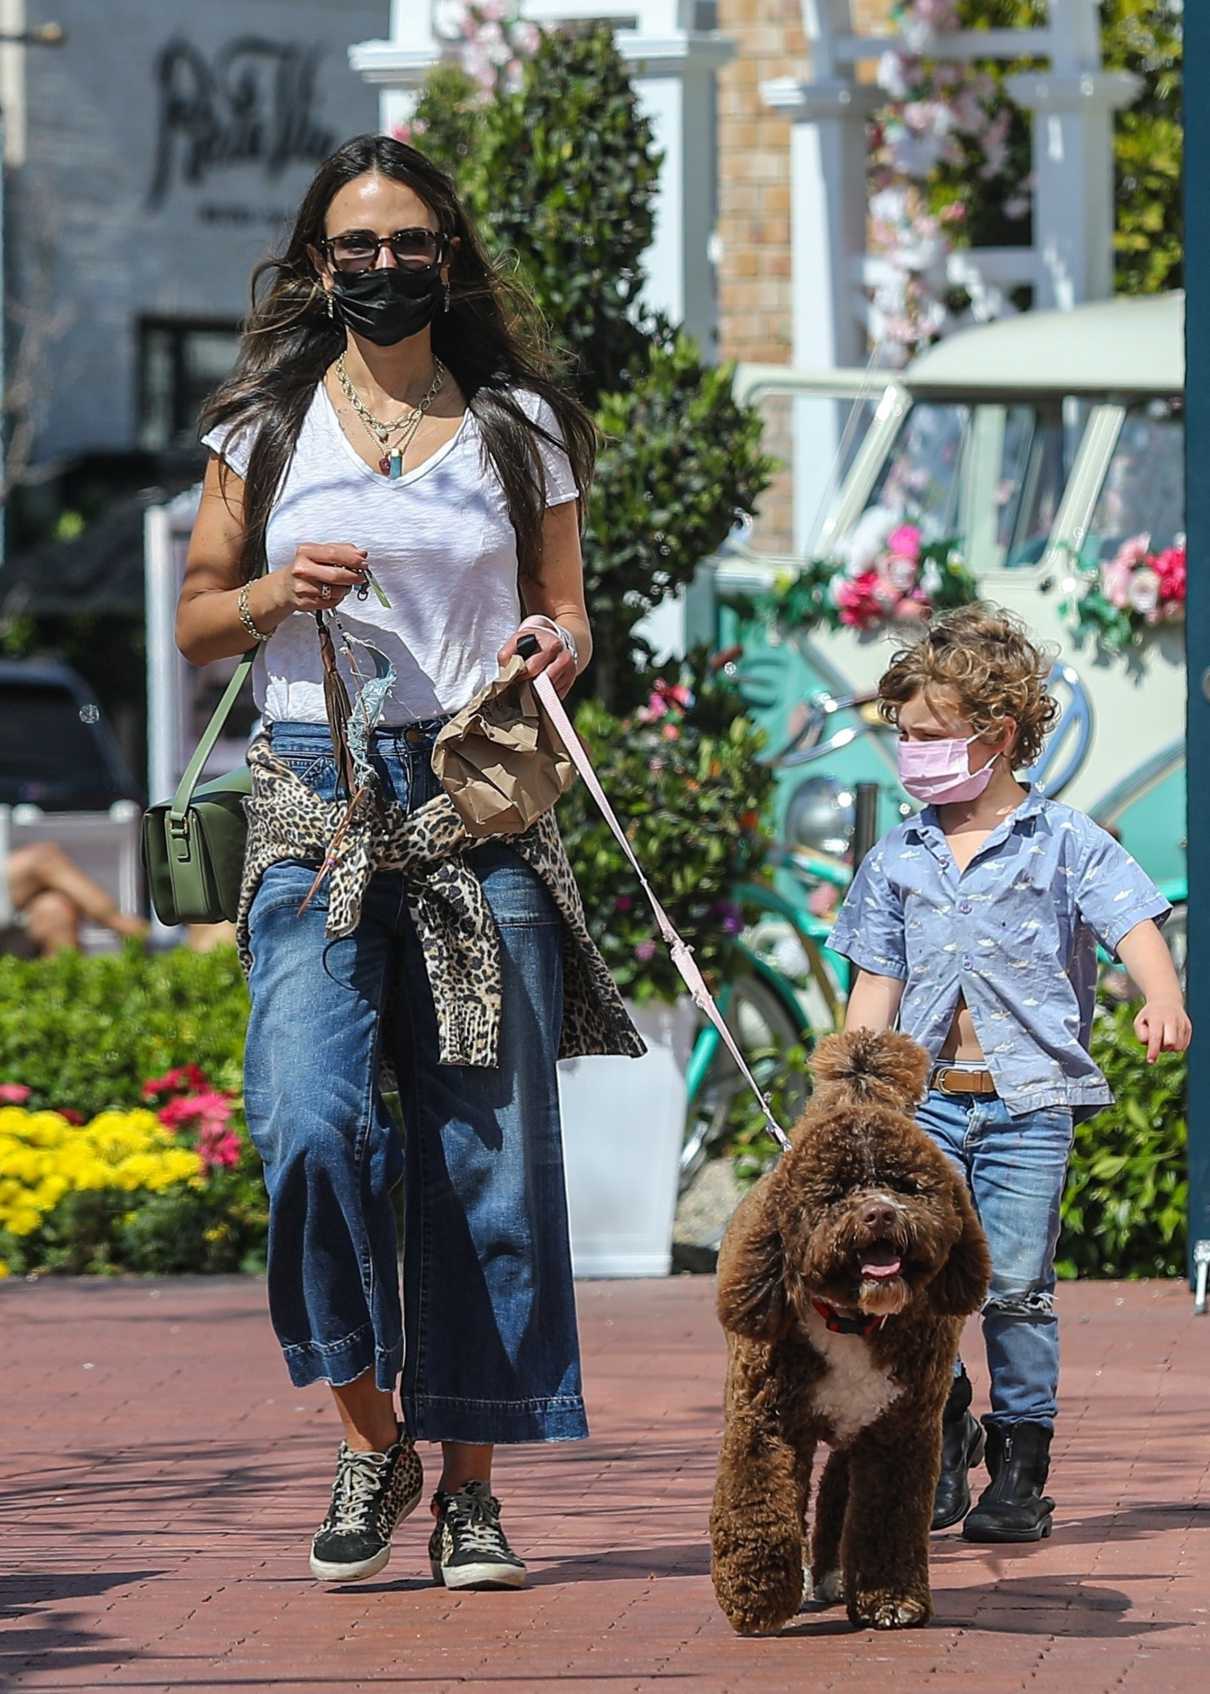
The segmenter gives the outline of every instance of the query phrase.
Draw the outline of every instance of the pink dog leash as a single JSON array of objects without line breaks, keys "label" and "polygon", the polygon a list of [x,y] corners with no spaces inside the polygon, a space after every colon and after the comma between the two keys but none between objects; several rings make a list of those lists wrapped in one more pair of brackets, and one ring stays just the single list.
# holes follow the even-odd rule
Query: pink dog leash
[{"label": "pink dog leash", "polygon": [[790,1147],[789,1139],[775,1118],[768,1101],[752,1075],[695,962],[692,948],[680,937],[654,893],[599,782],[589,756],[572,725],[548,675],[543,671],[533,681],[536,693],[562,743],[632,867],[651,906],[673,962],[697,1006],[711,1021],[760,1105],[768,1130],[783,1152]]}]

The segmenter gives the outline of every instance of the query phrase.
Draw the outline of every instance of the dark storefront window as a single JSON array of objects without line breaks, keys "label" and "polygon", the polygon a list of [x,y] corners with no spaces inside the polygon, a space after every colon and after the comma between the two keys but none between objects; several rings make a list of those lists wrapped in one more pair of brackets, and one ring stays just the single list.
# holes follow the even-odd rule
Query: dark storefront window
[{"label": "dark storefront window", "polygon": [[236,324],[179,320],[144,319],[140,327],[139,372],[139,445],[153,451],[196,446],[196,422],[202,403],[233,367],[238,349],[239,332]]}]

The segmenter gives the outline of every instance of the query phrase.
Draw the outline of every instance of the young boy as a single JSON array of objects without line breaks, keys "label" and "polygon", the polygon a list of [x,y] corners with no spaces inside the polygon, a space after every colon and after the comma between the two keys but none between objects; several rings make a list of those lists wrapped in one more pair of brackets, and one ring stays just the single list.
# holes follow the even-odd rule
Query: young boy
[{"label": "young boy", "polygon": [[[1045,1496],[1059,1365],[1054,1259],[1073,1124],[1113,1100],[1089,1052],[1098,941],[1122,960],[1145,998],[1134,1027],[1152,1063],[1160,1052],[1185,1050],[1192,1032],[1177,977],[1159,929],[1168,904],[1126,851],[1086,816],[1019,783],[1014,772],[1035,762],[1059,709],[1044,687],[1049,665],[1015,619],[975,604],[938,618],[922,640],[897,654],[879,684],[880,712],[898,730],[900,781],[925,809],[890,832],[866,858],[842,908],[829,945],[857,966],[845,1027],[900,1028],[924,1046],[935,1062],[918,1121],[967,1180],[989,1241],[994,1275],[982,1318],[992,1389],[985,1433],[970,1412],[971,1385],[959,1360],[946,1412],[933,1528],[965,1520],[963,1534],[974,1541],[1034,1541],[1049,1534],[1054,1502]],[[968,1471],[984,1453],[992,1480],[971,1512]]]}]

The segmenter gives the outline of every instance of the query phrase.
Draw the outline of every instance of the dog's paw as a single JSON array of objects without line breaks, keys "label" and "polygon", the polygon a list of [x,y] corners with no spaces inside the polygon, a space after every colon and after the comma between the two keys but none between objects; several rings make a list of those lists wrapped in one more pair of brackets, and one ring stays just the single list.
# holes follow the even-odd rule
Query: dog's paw
[{"label": "dog's paw", "polygon": [[712,1563],[712,1576],[716,1597],[733,1630],[741,1636],[775,1635],[796,1615],[800,1605],[803,1583],[803,1548],[797,1532],[780,1537],[767,1533],[762,1536],[725,1534],[716,1527]]},{"label": "dog's paw", "polygon": [[805,1611],[819,1611],[842,1603],[844,1599],[843,1573],[838,1569],[826,1571],[817,1581],[809,1568],[805,1568],[803,1600],[801,1609]]},{"label": "dog's paw", "polygon": [[921,1627],[928,1622],[932,1614],[931,1597],[927,1594],[898,1594],[885,1590],[857,1590],[848,1608],[850,1619],[856,1627],[870,1627],[878,1629],[895,1629]]}]

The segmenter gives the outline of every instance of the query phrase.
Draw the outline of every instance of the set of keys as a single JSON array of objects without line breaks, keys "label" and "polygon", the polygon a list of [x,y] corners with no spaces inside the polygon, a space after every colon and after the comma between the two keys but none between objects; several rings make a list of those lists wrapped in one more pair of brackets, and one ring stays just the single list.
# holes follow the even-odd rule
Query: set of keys
[{"label": "set of keys", "polygon": [[357,584],[354,591],[357,599],[363,603],[367,600],[372,591],[381,606],[386,609],[391,609],[391,602],[381,587],[369,566],[364,564],[361,568],[362,574],[362,581]]}]

